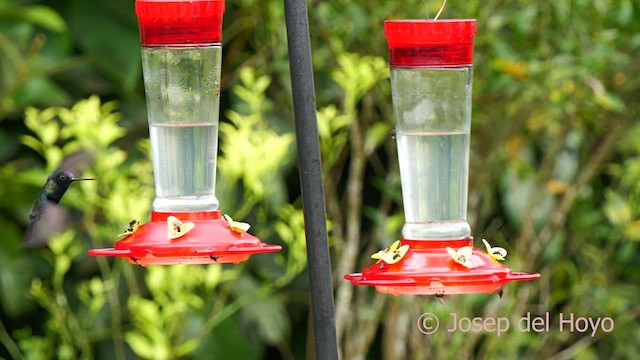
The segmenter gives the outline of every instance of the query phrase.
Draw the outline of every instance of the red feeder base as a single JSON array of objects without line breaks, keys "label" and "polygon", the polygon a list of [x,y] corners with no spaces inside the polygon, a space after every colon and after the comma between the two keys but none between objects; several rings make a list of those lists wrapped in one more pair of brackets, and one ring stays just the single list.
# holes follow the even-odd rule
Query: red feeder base
[{"label": "red feeder base", "polygon": [[343,277],[356,285],[374,286],[378,292],[398,295],[402,294],[433,295],[440,296],[454,294],[491,293],[499,291],[504,284],[514,281],[535,280],[541,276],[535,273],[512,272],[510,268],[501,264],[479,249],[474,248],[471,260],[473,267],[468,268],[455,262],[447,251],[446,247],[457,249],[467,246],[473,246],[472,241],[468,239],[456,240],[413,240],[401,239],[401,245],[408,244],[410,248],[402,259],[394,264],[387,264],[381,261],[367,268],[361,273],[348,274]]},{"label": "red feeder base", "polygon": [[[129,262],[143,266],[150,265],[230,263],[237,264],[246,260],[253,254],[268,252],[276,252],[282,249],[280,245],[268,245],[263,243],[257,238],[245,232],[239,233],[232,231],[227,221],[223,220],[219,210],[202,212],[152,212],[151,221],[142,225],[132,234],[117,242],[113,248],[97,249],[89,250],[87,254],[95,256],[112,256],[128,258]],[[193,222],[196,226],[183,236],[172,240],[168,236],[167,218],[172,215],[184,222]]]}]

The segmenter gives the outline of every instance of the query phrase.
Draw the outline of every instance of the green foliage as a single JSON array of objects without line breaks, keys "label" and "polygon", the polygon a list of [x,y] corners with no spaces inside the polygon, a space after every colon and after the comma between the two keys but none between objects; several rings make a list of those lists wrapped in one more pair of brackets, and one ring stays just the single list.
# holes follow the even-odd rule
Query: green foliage
[{"label": "green foliage", "polygon": [[[40,56],[45,41],[42,35],[32,36],[37,29],[42,29],[58,36],[67,30],[66,22],[58,13],[48,6],[40,5],[31,5],[23,6],[4,3],[0,5],[0,18],[3,22],[0,26],[0,76],[0,119],[4,118],[5,112],[10,112],[22,106],[35,103],[40,104],[41,100],[47,104],[53,104],[68,101],[68,96],[53,82],[48,78],[52,67],[50,62],[44,61]],[[41,95],[35,96],[37,92],[48,93],[48,99]]]},{"label": "green foliage", "polygon": [[[240,84],[234,87],[234,93],[242,103],[240,112],[233,110],[229,110],[226,115],[230,122],[220,123],[220,136],[224,139],[220,145],[221,154],[218,166],[225,182],[234,183],[240,179],[246,191],[255,196],[233,200],[244,202],[240,215],[245,216],[247,211],[258,202],[267,198],[276,199],[283,199],[285,190],[280,181],[283,172],[286,168],[280,166],[290,157],[293,133],[279,134],[269,128],[266,119],[266,115],[273,103],[266,99],[265,94],[270,82],[269,76],[262,76],[258,77],[253,69],[246,68],[239,71]],[[273,207],[281,206],[285,202],[280,200]]]},{"label": "green foliage", "polygon": [[[271,273],[264,273],[259,277],[272,280],[262,283],[241,272],[243,265],[234,268],[181,266],[148,268],[142,281],[130,265],[120,260],[110,264],[103,258],[87,259],[85,252],[88,246],[97,247],[113,242],[121,227],[133,218],[144,218],[149,211],[153,188],[151,165],[148,159],[148,139],[139,143],[140,154],[127,153],[114,144],[124,133],[114,102],[102,104],[95,95],[68,108],[28,109],[25,113],[25,125],[34,135],[22,135],[23,142],[42,155],[46,162],[45,169],[35,169],[12,175],[15,183],[37,187],[64,158],[80,149],[93,154],[93,162],[84,174],[97,178],[95,182],[85,182],[69,191],[63,202],[65,206],[81,210],[83,218],[81,228],[67,231],[49,241],[49,248],[38,261],[52,270],[42,275],[29,274],[27,278],[16,278],[9,267],[2,267],[10,276],[2,280],[3,294],[20,293],[20,287],[29,288],[30,297],[47,313],[43,335],[34,336],[30,327],[16,328],[15,358],[42,358],[54,352],[58,358],[94,358],[96,349],[106,342],[113,341],[112,357],[123,358],[129,350],[141,358],[156,359],[170,359],[187,356],[196,352],[214,328],[242,309],[242,317],[261,339],[281,347],[290,333],[287,316],[282,303],[268,296],[290,283],[304,268],[306,259],[299,246],[303,233],[300,209],[289,209],[289,215],[277,221],[277,229],[292,221],[291,232],[286,241],[295,246]],[[243,193],[252,206],[261,202],[267,195],[263,190],[267,181],[278,182],[277,176],[258,178],[247,170],[236,174],[243,183],[252,184]],[[291,141],[291,135],[280,137],[267,128],[261,127],[253,132],[275,137],[270,146],[284,146],[283,156]],[[274,174],[283,161],[281,157],[261,167],[264,174]],[[3,309],[13,309],[22,298],[7,296],[3,298]],[[241,140],[243,128],[231,127],[225,130],[229,138]],[[86,279],[74,273],[73,268],[88,268],[95,275]],[[249,143],[243,150],[259,152],[264,143]],[[8,247],[0,255],[10,257],[8,250],[29,256],[24,250]],[[253,284],[239,292],[238,283]],[[265,311],[275,314],[270,320],[263,317]],[[258,111],[262,107],[261,100],[253,103]],[[22,240],[17,236],[9,241],[17,244]],[[256,113],[247,113],[247,119],[256,118]],[[7,261],[6,266],[14,266],[17,262]],[[256,121],[241,124],[260,125]],[[198,326],[202,318],[209,319]],[[251,302],[251,310],[244,309]],[[29,287],[28,278],[33,277]]]},{"label": "green foliage", "polygon": [[26,358],[44,358],[49,354],[56,354],[56,358],[63,359],[91,359],[91,350],[89,346],[90,338],[78,335],[83,334],[79,321],[71,309],[64,287],[64,279],[70,269],[73,259],[82,253],[82,247],[73,242],[75,234],[72,230],[68,231],[52,239],[49,245],[52,257],[53,274],[50,285],[37,278],[31,283],[30,294],[50,314],[45,323],[45,336],[33,336],[18,342]]},{"label": "green foliage", "polygon": [[185,356],[195,351],[200,344],[199,338],[185,339],[180,339],[177,335],[181,334],[187,317],[192,309],[201,310],[205,304],[205,300],[198,295],[198,290],[214,291],[225,275],[219,266],[206,268],[180,265],[169,267],[152,267],[148,269],[145,281],[153,300],[137,297],[130,297],[128,301],[128,308],[131,313],[134,326],[134,330],[127,332],[124,338],[138,356],[145,359],[172,359]]}]

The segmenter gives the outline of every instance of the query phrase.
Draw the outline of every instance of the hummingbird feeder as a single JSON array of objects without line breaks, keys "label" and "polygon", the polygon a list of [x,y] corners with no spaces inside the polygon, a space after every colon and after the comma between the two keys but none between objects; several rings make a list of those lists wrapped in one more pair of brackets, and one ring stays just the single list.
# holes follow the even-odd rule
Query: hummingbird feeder
[{"label": "hummingbird feeder", "polygon": [[114,248],[89,250],[90,255],[123,257],[138,265],[150,265],[226,263],[237,263],[247,260],[251,254],[281,251],[281,246],[264,244],[257,238],[247,233],[249,225],[234,221],[227,216],[223,219],[215,193],[220,91],[222,19],[225,5],[223,0],[137,0],[135,6],[140,28],[144,82],[146,95],[155,181],[156,196],[150,222],[141,225],[135,220],[127,227],[122,240],[116,242]]},{"label": "hummingbird feeder", "polygon": [[396,134],[405,216],[401,239],[389,248],[372,255],[379,261],[359,273],[349,274],[344,277],[355,285],[373,286],[381,293],[437,295],[500,292],[502,285],[512,281],[533,280],[539,278],[540,274],[516,272],[498,262],[506,257],[506,250],[491,246],[483,239],[488,252],[474,248],[466,213],[467,209],[472,80],[473,42],[476,31],[476,20],[399,20],[384,22],[390,55],[392,99],[396,124]]}]

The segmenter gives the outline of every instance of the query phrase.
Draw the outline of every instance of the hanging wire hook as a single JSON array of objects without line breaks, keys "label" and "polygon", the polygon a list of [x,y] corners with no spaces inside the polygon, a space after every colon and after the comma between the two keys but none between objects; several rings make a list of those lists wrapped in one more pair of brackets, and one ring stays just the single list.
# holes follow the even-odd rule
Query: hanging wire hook
[{"label": "hanging wire hook", "polygon": [[444,0],[439,10],[434,19],[435,20],[437,20],[442,12],[446,4],[447,0]]},{"label": "hanging wire hook", "polygon": [[[442,12],[446,4],[447,0],[444,0],[439,10],[434,19],[435,20],[437,20]],[[425,0],[422,0],[422,2],[426,18],[429,19],[426,2]]]}]

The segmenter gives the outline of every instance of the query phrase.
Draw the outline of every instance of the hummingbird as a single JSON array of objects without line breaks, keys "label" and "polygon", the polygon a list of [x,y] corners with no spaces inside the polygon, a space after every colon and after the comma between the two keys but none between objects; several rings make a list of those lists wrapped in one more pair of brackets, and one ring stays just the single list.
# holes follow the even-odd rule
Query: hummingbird
[{"label": "hummingbird", "polygon": [[[30,224],[27,230],[24,240],[24,246],[29,247],[36,247],[44,245],[52,233],[58,233],[63,228],[68,216],[67,211],[63,209],[58,205],[64,195],[72,183],[76,181],[95,180],[92,178],[76,178],[72,172],[63,169],[70,162],[65,159],[66,164],[64,163],[49,176],[34,202],[30,210],[29,215]],[[72,156],[73,161],[77,161],[79,156]]]}]

